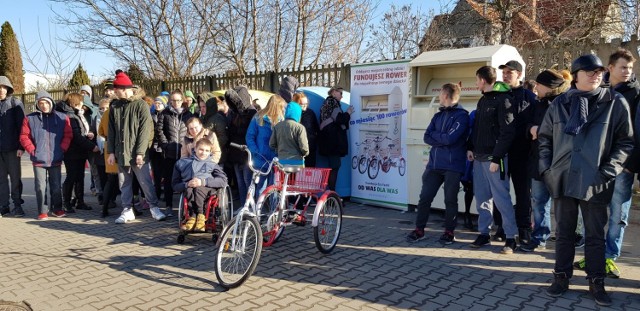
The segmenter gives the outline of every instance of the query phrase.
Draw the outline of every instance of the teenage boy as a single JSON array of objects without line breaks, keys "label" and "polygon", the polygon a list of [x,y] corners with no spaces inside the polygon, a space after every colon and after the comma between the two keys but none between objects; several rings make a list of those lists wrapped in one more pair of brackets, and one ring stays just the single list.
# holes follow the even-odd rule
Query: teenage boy
[{"label": "teenage boy", "polygon": [[460,180],[466,166],[466,140],[468,135],[469,117],[468,112],[458,105],[461,90],[459,85],[448,83],[443,86],[439,96],[440,106],[439,111],[435,114],[425,132],[423,140],[427,144],[432,146],[427,166],[422,176],[422,187],[417,207],[418,211],[416,218],[416,228],[407,237],[407,241],[415,242],[425,238],[425,229],[429,216],[431,204],[440,187],[444,182],[445,206],[445,231],[439,241],[445,245],[454,243],[454,232],[457,222],[458,204],[457,200]]},{"label": "teenage boy", "polygon": [[550,106],[539,129],[538,139],[540,146],[539,171],[554,201],[558,229],[553,284],[545,291],[549,296],[558,297],[568,290],[573,271],[573,262],[575,255],[575,233],[579,208],[584,220],[585,238],[585,266],[590,292],[597,304],[605,306],[611,305],[611,300],[604,288],[605,266],[605,234],[604,229],[608,218],[607,214],[608,206],[611,201],[616,177],[623,171],[625,162],[633,149],[633,133],[629,109],[624,97],[611,89],[600,86],[605,68],[597,56],[591,54],[578,57],[571,65],[571,72],[573,76],[572,89],[556,98]]},{"label": "teenage boy", "polygon": [[62,217],[66,216],[62,206],[61,175],[61,166],[65,153],[70,145],[72,137],[72,131],[69,118],[63,113],[54,110],[53,98],[45,91],[39,91],[36,96],[36,111],[26,116],[23,121],[20,137],[20,143],[30,156],[33,166],[38,219],[43,220],[48,219],[49,208],[44,203],[45,189],[49,188],[49,206],[53,207],[53,216]]},{"label": "teenage boy", "polygon": [[[604,78],[606,84],[624,96],[629,106],[630,115],[634,125],[634,149],[626,163],[625,169],[616,176],[613,195],[609,207],[609,214],[608,229],[606,235],[605,268],[607,277],[620,278],[620,269],[615,265],[615,261],[621,254],[625,227],[627,226],[632,196],[632,191],[635,173],[640,172],[640,144],[639,140],[640,132],[638,128],[640,121],[637,117],[638,107],[640,103],[640,84],[632,72],[635,59],[629,50],[619,49],[609,56],[608,71]],[[573,264],[577,269],[585,269],[585,258]]]},{"label": "teenage boy", "polygon": [[506,237],[505,245],[500,252],[504,254],[512,254],[517,247],[515,239],[517,232],[514,211],[510,195],[510,186],[506,169],[508,165],[507,153],[515,136],[514,109],[509,85],[501,82],[496,82],[496,70],[490,66],[483,66],[476,71],[476,85],[483,95],[478,102],[472,132],[469,139],[467,149],[467,157],[469,161],[473,161],[474,174],[473,178],[474,192],[476,199],[479,216],[478,221],[478,230],[480,234],[470,247],[477,248],[490,244],[490,234],[494,202],[502,217],[502,224]]},{"label": "teenage boy", "polygon": [[119,173],[118,174],[123,210],[120,216],[115,220],[115,224],[124,224],[135,219],[133,208],[133,190],[132,186],[134,174],[138,181],[147,201],[151,205],[150,212],[155,220],[163,220],[167,217],[161,212],[158,206],[158,201],[151,178],[148,157],[148,152],[151,145],[154,125],[148,104],[138,96],[134,96],[133,85],[129,77],[119,69],[113,82],[116,99],[111,103],[106,150],[108,155],[107,164],[112,165],[117,164]]},{"label": "teenage boy", "polygon": [[509,158],[508,173],[513,184],[515,197],[515,217],[518,230],[519,239],[521,244],[529,244],[531,237],[531,180],[528,169],[528,162],[531,145],[529,140],[523,139],[527,137],[527,125],[531,123],[533,115],[533,109],[538,103],[536,96],[532,91],[524,87],[522,83],[523,71],[523,66],[517,60],[512,60],[498,67],[502,72],[502,81],[510,86],[513,99],[512,104],[514,108],[515,137],[520,138],[514,140],[510,147],[508,152]]}]

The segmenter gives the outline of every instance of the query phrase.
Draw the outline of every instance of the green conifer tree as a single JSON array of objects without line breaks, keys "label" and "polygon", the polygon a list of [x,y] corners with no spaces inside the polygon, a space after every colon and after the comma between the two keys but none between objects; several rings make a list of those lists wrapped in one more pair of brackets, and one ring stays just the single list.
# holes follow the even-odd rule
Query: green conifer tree
[{"label": "green conifer tree", "polygon": [[77,68],[75,70],[72,77],[69,82],[68,85],[69,88],[77,88],[83,85],[90,85],[90,80],[87,73],[86,72],[83,68],[81,64],[79,64]]},{"label": "green conifer tree", "polygon": [[5,22],[1,27],[0,34],[0,74],[8,77],[14,88],[14,93],[24,93],[25,86],[24,83],[24,79],[23,64],[21,56],[20,49],[16,36],[9,22]]}]

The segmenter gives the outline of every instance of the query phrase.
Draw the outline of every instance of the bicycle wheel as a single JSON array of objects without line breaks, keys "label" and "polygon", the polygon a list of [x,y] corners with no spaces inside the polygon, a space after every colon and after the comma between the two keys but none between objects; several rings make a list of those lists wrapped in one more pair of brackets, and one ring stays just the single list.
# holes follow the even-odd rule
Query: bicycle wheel
[{"label": "bicycle wheel", "polygon": [[358,172],[359,170],[360,174],[364,174],[367,169],[368,163],[367,159],[365,156],[361,156],[358,163]]},{"label": "bicycle wheel", "polygon": [[368,175],[370,179],[375,179],[377,176],[380,170],[380,162],[376,157],[372,158],[369,164],[368,171]]},{"label": "bicycle wheel", "polygon": [[355,169],[358,165],[358,158],[357,156],[353,156],[352,159],[352,169]]},{"label": "bicycle wheel", "polygon": [[406,172],[406,160],[404,158],[400,158],[398,166],[400,176],[404,176]]},{"label": "bicycle wheel", "polygon": [[219,217],[219,223],[222,227],[221,226],[221,230],[227,225],[233,216],[233,201],[230,187],[228,186],[218,190],[218,195],[219,201],[218,199]]},{"label": "bicycle wheel", "polygon": [[269,246],[277,241],[284,231],[284,226],[280,226],[282,214],[279,208],[280,201],[282,196],[279,190],[275,188],[272,188],[267,190],[265,197],[259,209],[260,213],[260,225],[262,230],[265,246]]},{"label": "bicycle wheel", "polygon": [[314,237],[315,243],[320,252],[327,254],[331,252],[335,247],[339,238],[342,224],[342,202],[339,196],[333,191],[326,199],[319,212],[317,226],[313,227],[314,233]]},{"label": "bicycle wheel", "polygon": [[[242,220],[238,223],[235,222],[235,217],[224,230],[220,240],[220,243],[216,251],[216,258],[215,271],[217,279],[221,286],[228,289],[237,287],[244,283],[254,272],[259,260],[262,249],[262,235],[258,221],[252,216],[244,215]],[[234,237],[234,230],[236,230],[236,236]]]}]

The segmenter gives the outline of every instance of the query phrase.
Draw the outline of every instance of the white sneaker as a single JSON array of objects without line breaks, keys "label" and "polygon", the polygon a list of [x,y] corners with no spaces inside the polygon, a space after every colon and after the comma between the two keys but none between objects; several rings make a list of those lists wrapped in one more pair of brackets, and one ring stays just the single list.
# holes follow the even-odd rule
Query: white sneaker
[{"label": "white sneaker", "polygon": [[162,213],[158,207],[151,207],[150,210],[152,216],[155,220],[160,221],[165,219],[166,218],[165,214]]},{"label": "white sneaker", "polygon": [[135,220],[135,216],[133,212],[132,208],[124,208],[121,214],[115,221],[116,224],[124,224],[131,221]]}]

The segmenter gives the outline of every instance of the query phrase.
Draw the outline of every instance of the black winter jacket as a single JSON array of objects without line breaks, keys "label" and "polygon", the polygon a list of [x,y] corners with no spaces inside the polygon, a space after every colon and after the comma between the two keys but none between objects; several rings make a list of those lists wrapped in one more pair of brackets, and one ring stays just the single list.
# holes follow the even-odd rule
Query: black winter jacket
[{"label": "black winter jacket", "polygon": [[[227,90],[225,93],[225,100],[233,113],[233,120],[229,123],[228,134],[229,142],[235,143],[241,145],[246,145],[246,134],[250,123],[257,111],[251,105],[251,98],[246,88],[242,87],[238,87],[233,90]],[[230,163],[241,164],[247,164],[247,156],[245,152],[236,148],[229,148],[227,154],[227,159]]]},{"label": "black winter jacket", "polygon": [[[636,78],[633,74],[629,81],[611,87],[616,91],[622,94],[625,98],[629,106],[631,119],[636,127],[640,125],[640,118],[638,106],[640,103],[640,83]],[[636,130],[634,133],[634,148],[630,156],[627,161],[625,168],[634,173],[640,173],[640,132]]]},{"label": "black winter jacket", "polygon": [[590,100],[590,106],[587,122],[580,133],[575,136],[564,133],[565,127],[570,115],[568,109],[571,100],[568,93],[558,96],[551,104],[539,130],[538,138],[540,146],[539,170],[552,198],[569,197],[599,203],[609,203],[612,195],[616,176],[622,172],[624,164],[633,148],[633,130],[631,126],[629,109],[625,99],[618,92],[613,92],[608,88],[601,88],[599,94]]},{"label": "black winter jacket", "polygon": [[541,181],[541,177],[540,173],[538,169],[539,153],[539,143],[538,139],[532,141],[530,131],[531,127],[536,126],[540,126],[549,107],[551,103],[558,95],[554,95],[540,99],[536,105],[533,110],[533,114],[531,122],[527,127],[527,136],[531,142],[531,146],[529,154],[529,157],[527,161],[528,169],[531,178]]},{"label": "black winter jacket", "polygon": [[187,133],[187,129],[186,122],[193,116],[188,109],[183,109],[179,115],[172,107],[167,107],[156,117],[158,118],[155,130],[155,136],[157,136],[159,145],[162,149],[164,157],[170,159],[180,159],[180,155],[183,139]]},{"label": "black winter jacket", "polygon": [[73,159],[77,160],[84,159],[88,159],[90,152],[97,146],[94,140],[90,140],[86,135],[90,130],[89,128],[85,127],[85,123],[80,119],[85,117],[83,114],[78,115],[79,111],[73,108],[64,102],[59,102],[57,105],[56,110],[65,114],[69,118],[73,136],[69,147],[64,155],[65,159]]},{"label": "black winter jacket", "polygon": [[[512,105],[513,97],[507,92],[496,90],[489,92],[485,92],[479,101],[477,107],[474,123],[470,137],[467,144],[467,150],[473,151],[474,155],[477,159],[484,160],[481,158],[487,156],[486,159],[499,164],[503,158],[507,155],[509,149],[515,136],[514,109]],[[499,88],[494,86],[494,90]],[[499,82],[495,84],[503,84]]]},{"label": "black winter jacket", "polygon": [[317,136],[319,132],[319,124],[316,115],[313,110],[309,109],[303,111],[301,118],[300,123],[305,127],[310,154],[315,152],[317,149]]},{"label": "black winter jacket", "polygon": [[[510,159],[518,158],[516,159],[526,160],[531,147],[527,139],[528,135],[528,126],[531,122],[533,117],[535,107],[539,104],[535,94],[522,86],[511,89],[511,94],[513,98],[515,132],[515,136],[508,153]],[[516,164],[517,162],[510,161],[509,164]]]},{"label": "black winter jacket", "polygon": [[14,96],[8,95],[4,100],[0,101],[0,152],[8,152],[12,151],[23,150],[23,148],[19,142],[19,137],[25,115],[24,112],[24,107],[21,101]]}]

